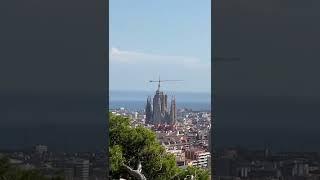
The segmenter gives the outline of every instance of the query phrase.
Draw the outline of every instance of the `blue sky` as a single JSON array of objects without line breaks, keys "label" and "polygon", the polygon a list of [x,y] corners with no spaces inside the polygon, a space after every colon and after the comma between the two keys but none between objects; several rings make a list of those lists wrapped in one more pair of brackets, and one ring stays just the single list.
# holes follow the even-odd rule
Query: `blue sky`
[{"label": "blue sky", "polygon": [[184,80],[183,82],[171,83],[166,83],[162,85],[165,90],[176,91],[210,92],[211,82],[211,71],[210,67],[211,53],[211,0],[203,0],[199,1],[191,0],[160,0],[156,1],[150,0],[109,0],[109,37],[110,65],[109,69],[110,85],[110,90],[154,90],[157,85],[146,82],[151,79],[158,79],[159,74],[162,79],[180,79]]}]

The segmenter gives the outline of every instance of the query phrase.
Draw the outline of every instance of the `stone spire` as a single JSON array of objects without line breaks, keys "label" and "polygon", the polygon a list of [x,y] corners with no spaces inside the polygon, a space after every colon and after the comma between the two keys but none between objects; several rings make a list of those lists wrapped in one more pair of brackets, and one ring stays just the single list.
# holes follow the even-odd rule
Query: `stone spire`
[{"label": "stone spire", "polygon": [[152,119],[153,114],[151,102],[151,97],[149,96],[148,95],[146,107],[145,109],[146,117],[146,122],[147,124],[151,124],[153,120]]},{"label": "stone spire", "polygon": [[174,124],[173,125],[176,123],[176,101],[174,96],[172,100],[171,100],[170,115],[170,124]]}]

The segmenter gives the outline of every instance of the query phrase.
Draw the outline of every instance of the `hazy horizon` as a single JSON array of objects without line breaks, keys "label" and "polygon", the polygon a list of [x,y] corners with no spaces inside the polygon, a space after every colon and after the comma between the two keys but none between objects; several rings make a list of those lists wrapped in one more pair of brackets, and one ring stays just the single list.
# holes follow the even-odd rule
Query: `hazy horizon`
[{"label": "hazy horizon", "polygon": [[[155,92],[156,90],[155,88],[154,91],[142,89],[110,89],[109,92]],[[192,91],[176,90],[167,90],[171,92],[182,93],[187,93],[202,94],[211,94],[211,91]],[[162,91],[166,92],[165,88],[164,91],[161,87],[161,91]]]},{"label": "hazy horizon", "polygon": [[[153,96],[155,93],[155,91],[109,91],[109,102],[116,101],[146,101],[147,97],[149,96]],[[169,99],[174,96],[176,97],[177,102],[202,102],[211,103],[211,93],[204,93],[186,92],[168,91],[164,91],[168,96]]]}]

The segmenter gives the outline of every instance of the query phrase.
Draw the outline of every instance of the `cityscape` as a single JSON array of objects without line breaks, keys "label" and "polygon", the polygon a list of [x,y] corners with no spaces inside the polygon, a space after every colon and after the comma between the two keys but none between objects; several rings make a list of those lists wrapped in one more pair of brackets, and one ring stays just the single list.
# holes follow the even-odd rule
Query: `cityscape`
[{"label": "cityscape", "polygon": [[320,112],[320,70],[320,41],[319,34],[320,0],[208,0],[194,1],[151,0],[47,1],[43,0],[16,2],[10,0],[1,2],[1,35],[0,142],[0,180],[320,180]]},{"label": "cityscape", "polygon": [[197,111],[190,109],[177,107],[176,103],[180,100],[172,96],[169,107],[168,95],[160,89],[160,81],[153,97],[146,96],[145,107],[138,110],[132,110],[122,107],[109,110],[113,115],[128,117],[131,121],[131,126],[134,127],[142,126],[151,130],[156,133],[158,140],[168,153],[174,154],[178,167],[183,169],[189,166],[197,167],[212,171],[213,179],[222,180],[320,180],[320,154],[317,152],[286,152],[272,151],[272,145],[267,145],[262,149],[251,149],[239,146],[217,148],[210,142],[214,135],[211,131],[211,121],[215,117],[211,110],[205,111]]},{"label": "cityscape", "polygon": [[[215,117],[211,110],[193,110],[189,108],[178,106],[179,100],[173,94],[170,98],[166,92],[160,89],[160,79],[158,86],[153,96],[145,97],[145,106],[140,108],[140,110],[131,110],[123,107],[115,108],[109,110],[113,115],[117,116],[128,117],[132,127],[143,127],[152,130],[156,135],[158,142],[165,148],[166,152],[175,156],[176,164],[179,168],[184,169],[188,167],[196,167],[210,171],[212,170],[213,179],[224,180],[320,180],[320,154],[316,151],[293,151],[281,152],[272,150],[272,145],[267,145],[262,149],[252,149],[239,146],[229,147],[215,147],[211,139],[214,135],[210,129],[214,129],[211,122]],[[23,150],[0,150],[1,157],[5,156],[9,158],[11,164],[24,170],[30,170],[34,169],[38,170],[47,177],[62,177],[67,180],[99,180],[106,179],[105,168],[107,164],[106,159],[106,153],[102,151],[95,153],[90,152],[72,153],[61,153],[51,152],[49,146],[38,144],[32,148]]]},{"label": "cityscape", "polygon": [[177,1],[152,1],[144,0],[136,2],[125,0],[127,6],[123,7],[123,1],[110,1],[110,20],[109,63],[110,69],[109,88],[110,136],[109,155],[111,168],[110,173],[112,178],[119,179],[160,180],[164,179],[176,180],[181,179],[190,180],[206,180],[211,179],[212,158],[211,131],[212,120],[211,107],[211,26],[211,1],[186,1],[182,4]]},{"label": "cityscape", "polygon": [[320,156],[318,152],[273,152],[267,146],[265,149],[257,150],[251,150],[246,148],[236,147],[232,147],[228,148],[223,148],[216,151],[215,167],[214,170],[216,173],[214,179],[221,180],[320,180],[320,171],[319,167],[320,163]]},{"label": "cityscape", "polygon": [[210,150],[211,146],[210,142],[211,116],[211,110],[203,111],[197,111],[186,108],[179,108],[176,103],[177,99],[173,96],[170,102],[170,106],[169,107],[168,95],[160,89],[160,83],[162,82],[159,78],[158,87],[153,97],[146,97],[145,107],[137,111],[131,111],[128,109],[122,107],[110,110],[111,113],[117,116],[129,117],[131,121],[131,126],[134,127],[142,126],[151,130],[156,133],[157,138],[160,144],[165,148],[166,152],[174,155],[176,159],[176,163],[178,167],[184,169],[190,166],[202,168],[207,170],[211,170],[211,155]]},{"label": "cityscape", "polygon": [[106,179],[106,153],[102,151],[102,152],[93,153],[91,152],[71,153],[59,152],[51,152],[49,147],[45,145],[37,144],[33,148],[22,150],[4,150],[0,151],[0,158],[5,157],[9,159],[9,163],[13,166],[25,171],[35,170],[39,171],[44,177],[51,178],[59,177],[65,180],[102,180]]}]

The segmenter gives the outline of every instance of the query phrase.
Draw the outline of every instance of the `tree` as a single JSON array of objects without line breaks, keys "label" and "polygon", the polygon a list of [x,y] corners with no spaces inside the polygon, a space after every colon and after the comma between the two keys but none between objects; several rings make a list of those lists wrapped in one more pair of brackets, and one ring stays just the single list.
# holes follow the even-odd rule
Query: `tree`
[{"label": "tree", "polygon": [[59,177],[48,178],[42,175],[39,171],[35,170],[23,170],[16,167],[11,166],[7,157],[4,157],[0,158],[0,180],[63,180],[63,178]]},{"label": "tree", "polygon": [[[184,170],[182,171],[180,175],[180,179],[184,179],[184,178],[188,179],[186,178],[193,176],[195,180],[208,180],[210,176],[210,172],[207,170],[201,168],[190,166],[188,167]],[[191,179],[190,177],[189,179]]]},{"label": "tree", "polygon": [[[109,112],[109,141],[110,171],[112,178],[119,179],[120,177],[128,179],[143,179],[143,178],[155,180],[183,179],[184,176],[191,175],[193,169],[182,170],[177,166],[175,156],[166,152],[164,148],[158,141],[154,132],[141,126],[135,127],[130,127],[130,119],[126,117],[113,115]],[[199,170],[199,177],[205,174],[205,170]],[[202,180],[202,179],[196,178]]]}]

